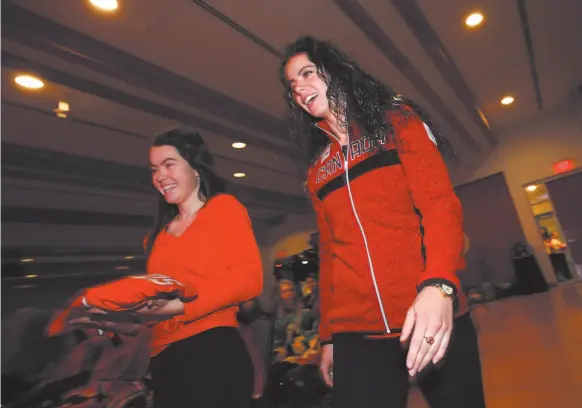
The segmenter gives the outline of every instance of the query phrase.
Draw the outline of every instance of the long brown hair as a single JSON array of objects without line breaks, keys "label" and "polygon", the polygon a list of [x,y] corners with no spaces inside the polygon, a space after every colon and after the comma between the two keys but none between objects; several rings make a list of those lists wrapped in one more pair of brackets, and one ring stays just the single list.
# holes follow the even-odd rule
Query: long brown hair
[{"label": "long brown hair", "polygon": [[[213,164],[214,159],[206,147],[202,138],[199,133],[186,131],[181,129],[172,129],[156,136],[149,147],[174,146],[182,158],[188,162],[190,166],[198,172],[200,182],[199,196],[200,200],[204,202],[225,190],[225,185],[223,180],[217,177],[209,167],[200,163],[206,163]],[[178,206],[167,202],[161,195],[159,199],[157,216],[154,226],[147,238],[145,249],[146,260],[150,256],[153,246],[158,235],[179,213]]]}]

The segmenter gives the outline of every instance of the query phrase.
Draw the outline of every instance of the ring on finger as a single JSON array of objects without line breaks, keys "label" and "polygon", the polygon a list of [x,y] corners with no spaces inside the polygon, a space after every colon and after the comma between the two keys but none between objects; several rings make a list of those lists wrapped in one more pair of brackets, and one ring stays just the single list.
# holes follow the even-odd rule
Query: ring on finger
[{"label": "ring on finger", "polygon": [[435,340],[433,336],[424,336],[425,341],[430,345],[432,346],[434,344]]}]

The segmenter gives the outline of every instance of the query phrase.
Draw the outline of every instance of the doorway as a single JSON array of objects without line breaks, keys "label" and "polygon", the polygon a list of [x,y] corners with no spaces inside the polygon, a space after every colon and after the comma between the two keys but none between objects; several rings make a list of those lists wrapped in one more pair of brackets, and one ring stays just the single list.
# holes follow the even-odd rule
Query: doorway
[{"label": "doorway", "polygon": [[466,255],[467,268],[460,275],[464,285],[471,287],[486,284],[496,285],[500,287],[505,287],[516,280],[515,268],[512,257],[509,255],[516,243],[525,241],[524,233],[503,173],[497,173],[487,177],[455,188],[455,192],[463,205],[464,231],[471,244],[471,249]]},{"label": "doorway", "polygon": [[582,278],[582,217],[579,210],[582,206],[582,171],[574,171],[549,178],[530,183],[523,186],[532,210],[535,221],[544,244],[558,282],[565,282]]}]

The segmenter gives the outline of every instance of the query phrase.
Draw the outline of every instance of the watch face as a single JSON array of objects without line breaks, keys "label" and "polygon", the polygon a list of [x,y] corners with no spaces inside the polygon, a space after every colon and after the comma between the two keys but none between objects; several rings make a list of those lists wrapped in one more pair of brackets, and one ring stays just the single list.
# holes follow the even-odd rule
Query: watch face
[{"label": "watch face", "polygon": [[443,284],[442,283],[441,287],[444,292],[448,295],[452,295],[454,291],[453,292],[453,288],[447,285]]}]

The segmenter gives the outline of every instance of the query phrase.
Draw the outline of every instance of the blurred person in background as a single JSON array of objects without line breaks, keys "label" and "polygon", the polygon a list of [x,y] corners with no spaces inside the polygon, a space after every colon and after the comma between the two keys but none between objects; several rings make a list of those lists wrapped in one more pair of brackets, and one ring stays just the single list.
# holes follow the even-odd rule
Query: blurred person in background
[{"label": "blurred person in background", "polygon": [[237,319],[240,324],[239,330],[250,354],[254,369],[254,387],[252,396],[255,401],[263,396],[263,391],[265,372],[265,368],[264,359],[259,344],[253,330],[253,325],[257,320],[266,315],[262,309],[258,297],[241,304],[237,315]]},{"label": "blurred person in background", "polygon": [[[319,288],[321,317],[319,331],[323,347],[321,371],[328,385],[334,387],[334,408],[384,407],[405,408],[407,400],[409,377],[419,374],[419,385],[430,406],[436,408],[480,408],[485,406],[477,338],[457,274],[464,266],[461,204],[455,194],[441,152],[449,146],[419,107],[364,71],[332,44],[309,37],[302,37],[286,48],[280,73],[291,112],[292,138],[308,155],[307,188],[317,215],[320,265]],[[441,361],[446,360],[438,369],[424,369]]]},{"label": "blurred person in background", "polygon": [[318,336],[317,330],[318,322],[318,316],[314,315],[312,309],[306,307],[298,287],[294,282],[283,278],[279,283],[280,297],[276,311],[276,317],[274,329],[274,338],[275,362],[303,363],[319,351]]},{"label": "blurred person in background", "polygon": [[545,229],[544,244],[554,270],[558,281],[565,281],[572,278],[572,277],[566,256],[567,244],[561,240],[557,230],[550,233]]},{"label": "blurred person in background", "polygon": [[318,306],[318,285],[315,274],[309,274],[306,279],[302,286],[302,291],[303,301],[307,309],[316,309]]},{"label": "blurred person in background", "polygon": [[[296,404],[308,402],[303,400],[298,400],[299,396],[306,397],[313,392],[317,394],[318,390],[325,387],[318,374],[318,367],[320,359],[320,350],[319,337],[317,329],[319,318],[315,311],[307,307],[303,301],[300,285],[289,279],[280,279],[279,284],[279,290],[280,296],[276,311],[276,317],[274,329],[273,358],[269,373],[269,394],[271,406],[278,406],[283,403],[293,400]],[[301,388],[301,393],[296,392]]]}]

